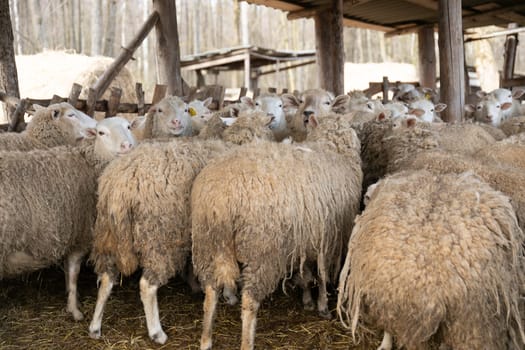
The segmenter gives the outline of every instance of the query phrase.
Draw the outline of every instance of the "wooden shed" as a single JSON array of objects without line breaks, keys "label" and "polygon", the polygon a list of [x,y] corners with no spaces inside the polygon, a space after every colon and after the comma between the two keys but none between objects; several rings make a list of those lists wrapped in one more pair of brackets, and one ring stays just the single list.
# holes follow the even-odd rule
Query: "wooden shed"
[{"label": "wooden shed", "polygon": [[288,12],[288,19],[311,17],[315,19],[316,45],[321,87],[338,94],[343,93],[344,59],[343,36],[343,25],[382,31],[388,36],[417,32],[419,36],[420,79],[423,86],[433,86],[436,75],[436,55],[434,49],[434,32],[438,28],[439,44],[441,99],[449,106],[442,115],[444,121],[454,121],[462,119],[465,94],[465,82],[463,36],[463,30],[470,28],[491,25],[506,26],[510,23],[515,23],[519,26],[525,26],[525,1],[505,0],[372,0],[243,0],[249,3],[268,6]]}]

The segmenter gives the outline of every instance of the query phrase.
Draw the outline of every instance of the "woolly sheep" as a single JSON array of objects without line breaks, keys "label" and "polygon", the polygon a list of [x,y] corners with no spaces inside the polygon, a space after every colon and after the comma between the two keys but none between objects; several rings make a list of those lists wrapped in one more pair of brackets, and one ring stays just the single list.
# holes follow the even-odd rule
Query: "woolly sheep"
[{"label": "woolly sheep", "polygon": [[488,147],[483,148],[476,152],[473,156],[475,159],[498,166],[506,166],[515,167],[525,171],[525,144],[514,141],[515,142],[510,142],[507,140],[503,140]]},{"label": "woolly sheep", "polygon": [[388,111],[390,111],[390,117],[391,119],[402,118],[407,115],[409,111],[408,107],[405,103],[399,102],[389,102],[384,105],[384,109]]},{"label": "woolly sheep", "polygon": [[195,136],[200,132],[212,115],[211,111],[208,107],[213,101],[212,97],[209,97],[202,101],[197,99],[196,99],[189,102],[188,105],[192,123],[192,129]]},{"label": "woolly sheep", "polygon": [[184,269],[191,247],[190,205],[189,200],[191,187],[195,177],[210,159],[241,143],[255,142],[259,139],[273,139],[273,133],[268,127],[272,119],[265,115],[261,117],[239,117],[236,123],[224,131],[223,138],[226,142],[218,141],[204,141],[197,138],[191,140],[176,140],[168,142],[143,144],[127,157],[115,160],[106,169],[99,180],[99,197],[97,207],[98,212],[94,235],[94,242],[91,258],[95,265],[95,270],[99,277],[100,285],[94,313],[89,328],[90,337],[100,338],[103,311],[119,272],[127,277],[141,266],[143,271],[140,283],[140,293],[144,308],[149,337],[156,342],[162,344],[168,339],[160,323],[156,291],[171,278]]},{"label": "woolly sheep", "polygon": [[0,198],[0,213],[2,225],[0,232],[0,278],[12,277],[27,272],[50,266],[64,260],[65,264],[67,293],[67,310],[72,313],[75,320],[81,320],[83,316],[78,307],[77,290],[77,280],[81,259],[88,251],[92,235],[92,229],[95,213],[97,176],[103,166],[112,158],[130,151],[135,142],[129,130],[129,123],[121,118],[108,118],[99,122],[93,132],[96,136],[94,142],[87,141],[75,147],[67,146],[24,152],[0,152],[0,181],[2,185],[2,194]]},{"label": "woolly sheep", "polygon": [[[300,146],[294,144],[272,143],[244,147],[214,161],[205,167],[195,179],[191,193],[192,227],[192,250],[194,270],[205,291],[203,331],[201,339],[201,349],[210,349],[212,344],[211,337],[219,291],[223,289],[228,294],[235,290],[237,281],[242,280],[242,349],[252,349],[254,345],[256,314],[261,301],[275,289],[280,279],[286,278],[295,269],[301,271],[312,263],[317,265],[319,280],[318,310],[322,316],[330,316],[327,305],[326,282],[338,273],[348,230],[359,208],[362,176],[359,155],[359,141],[349,121],[340,116],[327,116],[320,118],[318,128],[315,117],[310,116],[308,128],[314,128],[308,135],[308,142]],[[288,177],[291,168],[294,174],[293,178]],[[224,179],[223,174],[228,174],[228,179]]]},{"label": "woolly sheep", "polygon": [[488,96],[492,96],[498,101],[501,106],[502,114],[502,121],[512,117],[518,116],[523,114],[523,110],[521,104],[519,100],[525,92],[525,90],[521,89],[516,89],[513,91],[503,88],[495,89],[488,93],[481,91],[477,91],[477,96],[482,99]]},{"label": "woolly sheep", "polygon": [[355,333],[358,323],[364,319],[387,332],[380,350],[391,350],[392,334],[401,348],[412,349],[427,348],[432,340],[454,349],[523,349],[525,338],[519,307],[521,293],[525,277],[523,268],[524,236],[508,198],[492,188],[471,173],[434,175],[425,171],[412,172],[408,171],[389,176],[377,184],[363,213],[358,217],[350,239],[347,256],[340,278],[337,310],[342,322]]},{"label": "woolly sheep", "polygon": [[193,130],[192,119],[190,114],[188,105],[180,98],[176,96],[167,96],[151,107],[147,114],[143,123],[135,128],[140,130],[135,132],[135,135],[141,135],[142,139],[159,138],[167,138],[183,136],[193,136]]},{"label": "woolly sheep", "polygon": [[525,116],[520,116],[522,117],[512,117],[507,119],[500,124],[499,128],[508,136],[525,132]]},{"label": "woolly sheep", "polygon": [[247,105],[249,109],[258,112],[265,112],[269,116],[274,118],[270,125],[275,137],[276,141],[280,141],[288,136],[288,130],[282,98],[276,94],[262,94],[253,99],[248,97],[244,97],[241,99],[243,103]]},{"label": "woolly sheep", "polygon": [[295,113],[288,123],[290,131],[290,136],[297,142],[303,141],[306,137],[306,125],[310,116],[314,115],[317,119],[333,113],[343,113],[347,112],[346,107],[350,98],[348,95],[340,95],[334,98],[333,94],[322,89],[305,90],[299,97],[291,94],[283,94],[282,97],[285,109],[290,110],[295,110]]},{"label": "woolly sheep", "polygon": [[418,116],[422,121],[427,122],[442,122],[437,113],[439,113],[446,109],[447,105],[442,103],[435,104],[429,100],[425,99],[419,99],[409,103],[409,114],[411,110],[420,110],[424,112]]},{"label": "woolly sheep", "polygon": [[69,104],[64,102],[64,103],[53,104],[45,108],[35,105],[35,112],[26,130],[21,133],[4,133],[0,135],[0,151],[26,151],[34,149],[43,149],[63,145],[73,145],[78,141],[88,135],[88,129],[96,127],[96,121],[75,108]]}]

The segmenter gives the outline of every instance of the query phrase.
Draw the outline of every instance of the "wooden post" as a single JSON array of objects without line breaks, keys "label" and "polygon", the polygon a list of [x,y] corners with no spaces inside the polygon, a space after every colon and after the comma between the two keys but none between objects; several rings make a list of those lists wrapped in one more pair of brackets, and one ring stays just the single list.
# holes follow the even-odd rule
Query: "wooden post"
[{"label": "wooden post", "polygon": [[153,8],[160,16],[159,20],[156,24],[157,49],[157,53],[159,61],[159,79],[161,83],[167,85],[167,93],[170,95],[184,96],[181,71],[179,40],[177,25],[176,4],[176,0],[153,0]]},{"label": "wooden post", "polygon": [[144,91],[142,88],[142,84],[140,83],[136,83],[136,87],[137,105],[137,114],[140,116],[145,114],[145,100]]},{"label": "wooden post", "polygon": [[331,0],[331,7],[321,10],[314,16],[315,22],[316,48],[320,87],[324,89],[332,92],[336,95],[344,94],[344,56],[343,33],[343,0]]},{"label": "wooden post", "polygon": [[244,62],[244,86],[249,90],[254,87],[251,86],[251,72],[250,61],[250,57],[249,53],[245,55]]},{"label": "wooden post", "polygon": [[200,70],[196,70],[197,80],[197,87],[201,87],[205,85],[205,80],[204,76],[202,72],[202,70],[198,69]]},{"label": "wooden post", "polygon": [[108,101],[108,108],[105,115],[106,118],[116,116],[118,112],[118,108],[120,103],[120,101],[122,94],[122,89],[121,89],[117,87],[112,87],[111,89],[111,93],[110,97]]},{"label": "wooden post", "polygon": [[435,88],[436,74],[436,58],[434,36],[434,26],[422,27],[418,32],[419,61],[419,67],[420,85],[423,87]]},{"label": "wooden post", "polygon": [[28,105],[28,101],[25,99],[21,99],[23,100],[20,100],[12,116],[12,118],[8,128],[8,131],[16,131],[18,130],[18,126],[24,123],[24,115]]},{"label": "wooden post", "polygon": [[82,90],[82,86],[76,83],[74,83],[70,92],[68,99],[68,103],[72,105],[73,107],[77,108],[76,105],[80,94]]},{"label": "wooden post", "polygon": [[441,113],[441,117],[444,121],[449,122],[461,121],[463,118],[463,112],[465,97],[464,55],[463,45],[461,0],[439,0],[439,27],[440,89],[441,101],[447,104],[447,108]]},{"label": "wooden post", "polygon": [[[20,97],[19,90],[18,77],[15,59],[14,45],[13,44],[14,40],[8,0],[0,0],[0,71],[0,90],[5,91],[5,94],[19,98]],[[5,109],[8,121],[12,122],[14,117],[15,109],[13,106],[6,106]]]},{"label": "wooden post", "polygon": [[164,85],[157,84],[154,89],[154,91],[152,99],[152,105],[156,104],[166,96],[167,88],[167,87],[168,86]]},{"label": "wooden post", "polygon": [[[514,75],[516,52],[518,41],[518,34],[512,34],[506,36],[503,67],[502,76],[502,82],[509,79],[513,79]],[[517,28],[516,24],[509,25],[509,29]]]},{"label": "wooden post", "polygon": [[388,95],[390,86],[389,81],[387,76],[384,76],[382,82],[382,94],[383,96],[382,103],[385,104],[388,102]]}]

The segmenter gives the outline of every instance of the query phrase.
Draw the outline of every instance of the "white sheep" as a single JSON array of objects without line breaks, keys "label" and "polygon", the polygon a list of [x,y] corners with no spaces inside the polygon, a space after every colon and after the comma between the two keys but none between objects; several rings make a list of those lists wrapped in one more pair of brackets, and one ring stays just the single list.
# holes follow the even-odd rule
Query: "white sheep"
[{"label": "white sheep", "polygon": [[88,134],[87,130],[95,127],[97,122],[69,104],[64,102],[64,103],[53,104],[47,107],[42,107],[34,104],[35,112],[25,131],[18,133],[2,133],[0,136],[0,150],[4,151],[13,150],[25,151],[35,149],[43,149],[63,145],[73,145]]},{"label": "white sheep", "polygon": [[523,349],[525,340],[520,310],[524,279],[524,236],[508,197],[497,191],[471,173],[434,175],[426,171],[404,171],[381,180],[373,190],[366,208],[356,222],[349,244],[347,257],[340,278],[337,309],[341,320],[354,334],[359,323],[364,321],[386,331],[380,350],[391,350],[394,336],[399,347],[409,349],[426,349],[431,341],[455,349]]},{"label": "white sheep", "polygon": [[[191,193],[192,229],[192,250],[194,270],[205,290],[204,315],[201,349],[212,348],[212,331],[218,297],[221,290],[228,295],[235,289],[238,281],[242,281],[242,349],[253,349],[256,318],[260,302],[275,289],[280,279],[287,278],[296,268],[301,274],[305,266],[316,263],[319,288],[318,309],[322,316],[330,316],[327,304],[326,283],[338,271],[342,252],[340,248],[347,238],[348,229],[358,211],[362,177],[359,154],[359,141],[348,120],[341,116],[326,116],[318,119],[310,115],[307,143],[298,146],[294,144],[272,143],[244,147],[214,161],[205,167],[195,179]],[[228,174],[228,178],[218,177],[220,174]]]},{"label": "white sheep", "polygon": [[92,131],[95,141],[87,140],[77,146],[65,146],[25,152],[0,152],[0,181],[2,185],[2,194],[0,200],[0,278],[12,277],[56,264],[64,260],[65,265],[67,293],[67,311],[71,312],[75,320],[81,320],[83,316],[78,307],[77,290],[77,281],[81,260],[90,248],[95,214],[97,177],[104,165],[113,158],[127,153],[132,149],[135,142],[129,128],[129,122],[118,117],[101,120]]},{"label": "white sheep", "polygon": [[422,113],[417,113],[419,119],[425,122],[442,122],[437,113],[439,113],[446,109],[447,105],[442,103],[435,104],[429,100],[425,99],[419,99],[409,103],[409,113],[413,113],[418,110],[422,111]]},{"label": "white sheep", "polygon": [[502,113],[502,121],[507,119],[513,117],[519,116],[523,114],[523,109],[519,100],[525,92],[525,90],[521,89],[516,89],[513,91],[503,88],[495,89],[488,93],[481,91],[477,91],[477,96],[481,99],[485,98],[488,96],[493,96],[499,103],[501,107]]},{"label": "white sheep", "polygon": [[253,99],[249,97],[244,97],[240,100],[247,106],[244,110],[252,110],[258,112],[265,112],[269,116],[273,117],[273,121],[270,125],[276,139],[279,142],[288,136],[288,131],[283,102],[280,96],[276,94],[262,94]]},{"label": "white sheep", "polygon": [[287,121],[290,132],[290,136],[297,142],[303,141],[306,137],[306,125],[310,116],[314,116],[318,118],[335,113],[343,113],[347,112],[347,106],[350,99],[350,95],[340,95],[335,98],[333,94],[322,89],[309,89],[301,93],[299,98],[292,94],[283,94],[281,97],[283,101],[285,110],[290,117]]},{"label": "white sheep", "polygon": [[150,339],[162,345],[167,339],[160,322],[157,298],[157,289],[183,270],[189,257],[191,246],[190,193],[194,178],[211,159],[243,143],[265,139],[273,140],[273,134],[269,127],[272,118],[264,116],[240,116],[236,123],[224,130],[222,137],[226,141],[191,139],[179,139],[166,142],[143,144],[127,157],[115,160],[105,170],[99,180],[97,215],[91,259],[94,263],[100,284],[94,313],[89,328],[90,337],[100,338],[104,307],[120,272],[126,277],[141,267],[140,293]]}]

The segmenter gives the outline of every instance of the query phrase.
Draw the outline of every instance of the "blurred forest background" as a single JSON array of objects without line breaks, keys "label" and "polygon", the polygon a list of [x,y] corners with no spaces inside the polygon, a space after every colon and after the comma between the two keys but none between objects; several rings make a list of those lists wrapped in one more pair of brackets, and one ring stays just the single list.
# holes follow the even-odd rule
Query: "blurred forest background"
[{"label": "blurred forest background", "polygon": [[[58,50],[92,56],[102,55],[114,58],[135,34],[151,12],[152,0],[9,0],[15,41],[15,54],[20,55],[30,55],[49,50]],[[177,0],[178,25],[180,41],[181,57],[227,47],[250,45],[280,50],[315,50],[314,22],[310,19],[287,20],[285,12],[236,0]],[[417,65],[417,36],[413,34],[385,39],[382,32],[353,28],[344,28],[346,62],[356,63],[395,62]],[[502,68],[504,36],[465,44],[467,64],[476,67],[483,88],[492,89],[498,86],[498,70]],[[142,82],[148,95],[156,81],[155,40],[153,31],[134,55],[134,59],[127,66],[133,74],[136,81]],[[311,65],[262,77],[258,85],[302,90],[317,85],[316,65]],[[220,84],[226,87],[238,87],[242,85],[242,71],[219,75],[217,80],[207,77],[207,84]],[[516,73],[525,73],[525,44],[518,45],[518,54],[516,62]],[[54,59],[49,62],[41,61],[28,67],[19,65],[18,70],[35,68],[34,78],[41,66],[62,64]],[[193,72],[183,72],[184,79],[192,86],[197,82]],[[475,30],[484,33],[499,30],[494,27]],[[521,34],[520,39],[524,39],[525,35]]]}]

